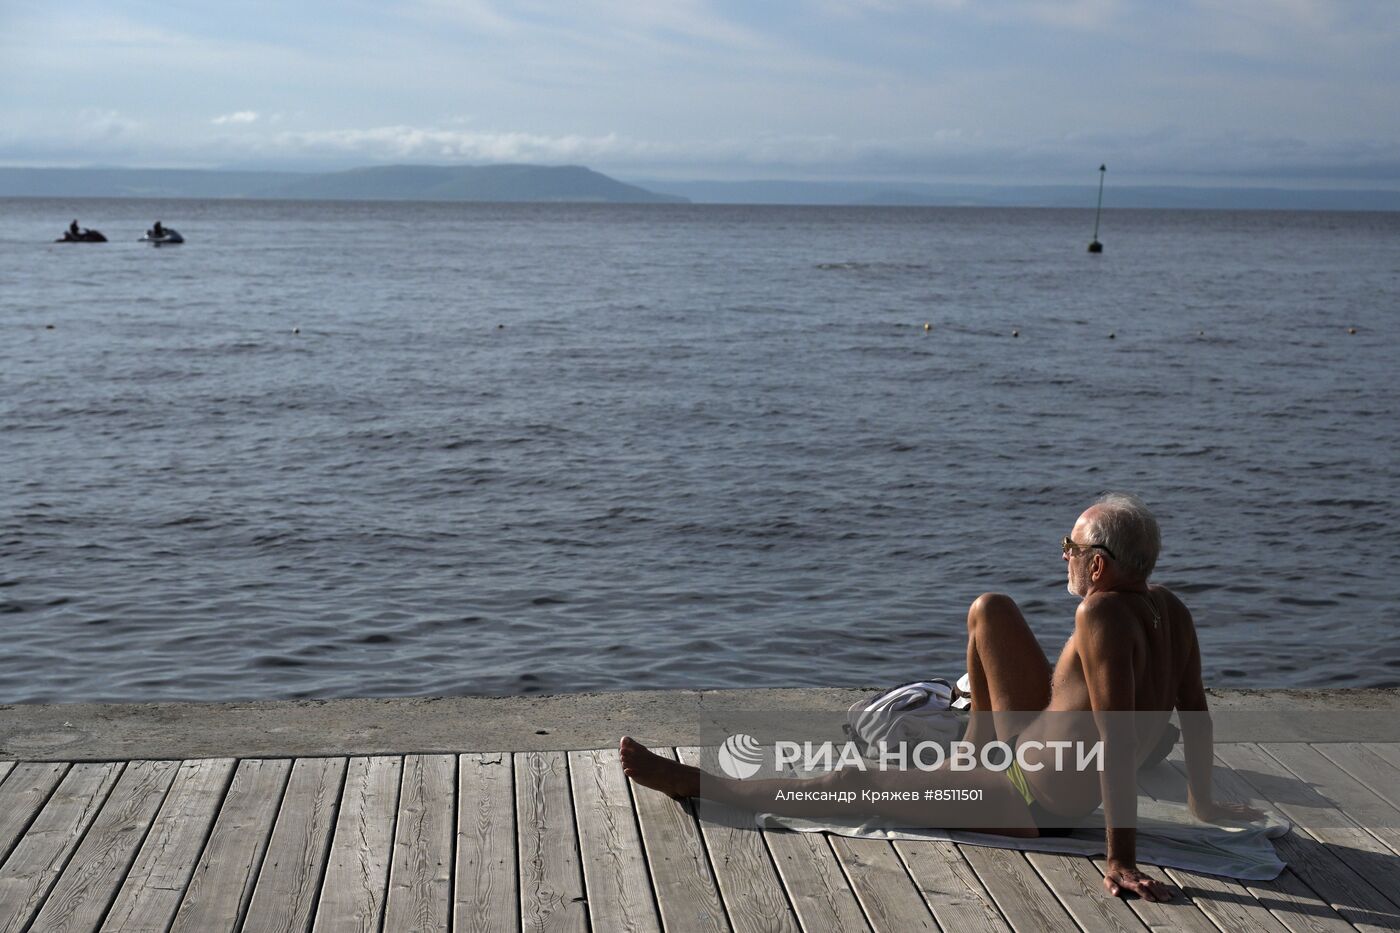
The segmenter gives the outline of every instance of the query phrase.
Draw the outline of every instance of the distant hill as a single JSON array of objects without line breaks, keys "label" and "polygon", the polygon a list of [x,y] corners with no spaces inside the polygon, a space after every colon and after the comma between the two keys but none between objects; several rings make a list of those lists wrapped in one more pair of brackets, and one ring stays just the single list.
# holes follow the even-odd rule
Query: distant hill
[{"label": "distant hill", "polygon": [[619,181],[581,166],[542,166],[509,164],[481,166],[380,166],[298,178],[261,189],[257,196],[296,199],[371,199],[451,201],[524,202],[677,203],[689,200],[681,196],[662,195]]},{"label": "distant hill", "polygon": [[78,169],[0,168],[0,197],[124,197],[245,198],[526,202],[685,203],[684,196],[658,194],[579,166],[492,165],[488,166],[381,166],[329,173],[311,173],[153,169]]}]

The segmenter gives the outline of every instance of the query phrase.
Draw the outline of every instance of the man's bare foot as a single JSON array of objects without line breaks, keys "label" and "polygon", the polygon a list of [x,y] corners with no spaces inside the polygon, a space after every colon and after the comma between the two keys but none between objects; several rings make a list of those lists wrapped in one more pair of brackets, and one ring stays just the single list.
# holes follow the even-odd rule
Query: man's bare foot
[{"label": "man's bare foot", "polygon": [[619,749],[624,774],[641,785],[658,790],[678,799],[699,796],[700,772],[697,768],[657,755],[630,737],[625,735],[621,740]]}]

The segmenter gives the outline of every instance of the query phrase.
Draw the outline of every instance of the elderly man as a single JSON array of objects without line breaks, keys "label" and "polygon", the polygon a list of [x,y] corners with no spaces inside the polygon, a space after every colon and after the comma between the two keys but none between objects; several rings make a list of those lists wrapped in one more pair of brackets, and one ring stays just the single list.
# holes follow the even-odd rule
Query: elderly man
[{"label": "elderly man", "polygon": [[[878,815],[910,825],[969,828],[1016,836],[1059,835],[1102,802],[1107,826],[1106,890],[1113,896],[1129,892],[1153,901],[1169,899],[1169,889],[1136,867],[1136,770],[1160,738],[1173,708],[1180,710],[1192,813],[1203,821],[1258,818],[1261,814],[1247,807],[1214,803],[1211,788],[1213,742],[1195,630],[1190,612],[1170,590],[1147,582],[1161,548],[1158,526],[1150,511],[1134,496],[1110,492],[1086,509],[1061,543],[1070,593],[1081,598],[1074,630],[1052,666],[1013,600],[1001,594],[983,594],[969,609],[967,659],[973,717],[964,740],[976,748],[995,741],[1014,751],[1008,768],[941,768],[935,772],[838,770],[814,780],[775,779],[742,781],[710,774],[656,755],[626,736],[619,747],[624,771],[634,781],[679,797],[702,796],[749,809],[797,815],[841,814]],[[1098,768],[1064,767],[1051,743],[1099,743]],[[954,794],[930,802],[924,793],[931,785]]]}]

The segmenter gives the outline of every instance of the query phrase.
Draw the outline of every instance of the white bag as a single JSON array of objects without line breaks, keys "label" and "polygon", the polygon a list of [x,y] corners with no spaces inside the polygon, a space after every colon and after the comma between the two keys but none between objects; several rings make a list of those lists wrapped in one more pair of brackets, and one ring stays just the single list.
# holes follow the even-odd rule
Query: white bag
[{"label": "white bag", "polygon": [[928,741],[944,744],[960,739],[965,726],[965,718],[958,713],[969,705],[946,680],[936,679],[908,684],[874,696],[850,707],[845,732],[858,742],[865,757],[874,758],[880,756],[880,747],[895,749],[901,741],[911,745]]}]

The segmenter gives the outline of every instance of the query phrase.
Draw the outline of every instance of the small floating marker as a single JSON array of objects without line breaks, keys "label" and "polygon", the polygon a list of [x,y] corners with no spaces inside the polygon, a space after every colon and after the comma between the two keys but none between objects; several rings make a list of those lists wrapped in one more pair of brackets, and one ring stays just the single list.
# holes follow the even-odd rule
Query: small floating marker
[{"label": "small floating marker", "polygon": [[53,330],[55,329],[55,325],[51,324],[44,325],[46,330]]},{"label": "small floating marker", "polygon": [[1099,242],[1098,237],[1104,181],[1106,170],[1106,164],[1101,164],[1100,169],[1100,182],[1096,212],[1094,233],[1091,242],[1088,246],[1088,252],[1094,254],[1098,254],[1103,252],[1103,245]]},{"label": "small floating marker", "polygon": [[[1348,334],[1354,335],[1357,333],[1357,329],[1354,327],[1348,327]],[[52,327],[52,325],[49,326]]]},{"label": "small floating marker", "polygon": [[1198,330],[1198,336],[1204,336],[1204,331],[1202,330]]},{"label": "small floating marker", "polygon": [[1014,338],[1019,338],[1019,329],[1013,329],[1011,336]]},{"label": "small floating marker", "polygon": [[300,334],[300,330],[299,326],[292,328],[292,333],[295,334]]},{"label": "small floating marker", "polygon": [[1108,335],[1108,339],[1116,339],[1116,336],[1115,332],[1110,332]]},{"label": "small floating marker", "polygon": [[931,323],[926,321],[923,325],[923,329],[925,333],[931,332]]},{"label": "small floating marker", "polygon": [[504,329],[505,325],[502,323],[497,325],[497,329]]}]

